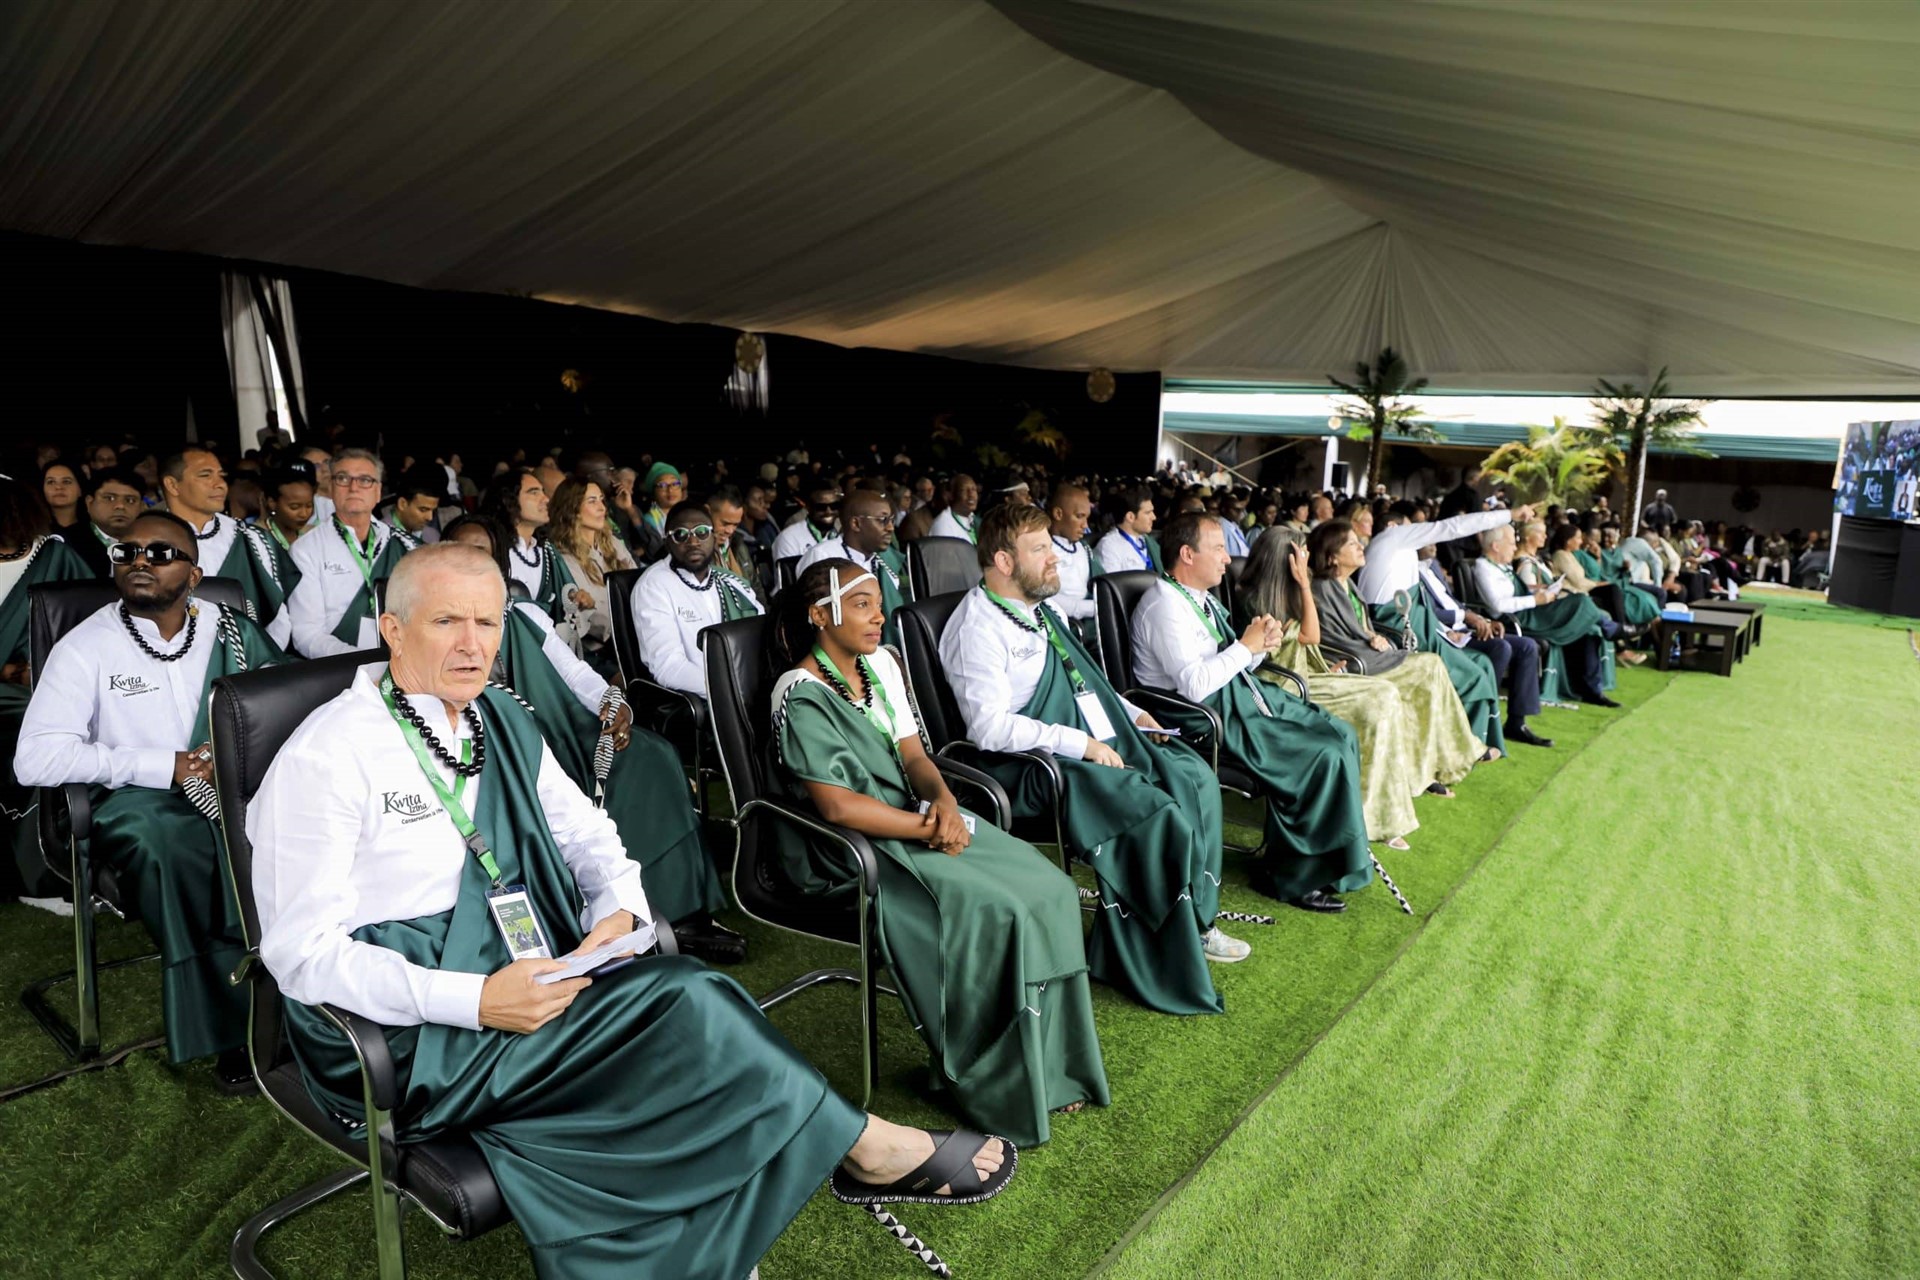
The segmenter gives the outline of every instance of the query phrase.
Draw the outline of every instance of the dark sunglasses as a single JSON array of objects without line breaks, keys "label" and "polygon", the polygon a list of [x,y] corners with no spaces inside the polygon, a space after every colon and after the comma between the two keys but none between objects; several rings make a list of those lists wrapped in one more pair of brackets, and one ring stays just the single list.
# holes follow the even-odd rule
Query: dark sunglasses
[{"label": "dark sunglasses", "polygon": [[106,549],[110,563],[117,566],[131,565],[144,555],[150,565],[157,566],[188,559],[187,553],[175,545],[162,541],[158,541],[143,545],[129,542],[114,543]]},{"label": "dark sunglasses", "polygon": [[703,540],[714,534],[713,526],[709,524],[702,524],[690,528],[686,527],[677,528],[666,531],[666,536],[671,539],[674,543],[683,545],[691,539]]}]

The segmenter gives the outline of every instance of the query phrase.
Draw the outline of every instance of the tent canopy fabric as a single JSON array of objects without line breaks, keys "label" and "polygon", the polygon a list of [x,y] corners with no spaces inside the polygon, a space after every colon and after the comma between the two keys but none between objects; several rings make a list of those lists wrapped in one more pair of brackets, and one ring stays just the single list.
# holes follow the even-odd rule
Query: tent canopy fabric
[{"label": "tent canopy fabric", "polygon": [[0,10],[0,227],[91,242],[191,251],[453,289],[524,292],[657,316],[993,361],[1312,383],[1391,342],[1440,388],[1586,390],[1596,376],[1639,381],[1668,365],[1677,391],[1695,395],[1890,394],[1920,391],[1920,41],[1920,6],[1816,0],[1429,0],[558,0],[523,6],[464,0],[369,6],[354,0],[17,0]]}]

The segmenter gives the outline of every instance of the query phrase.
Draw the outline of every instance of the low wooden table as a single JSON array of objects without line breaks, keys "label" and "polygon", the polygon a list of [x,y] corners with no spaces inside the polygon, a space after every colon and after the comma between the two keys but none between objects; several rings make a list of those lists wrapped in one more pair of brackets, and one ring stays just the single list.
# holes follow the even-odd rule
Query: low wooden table
[{"label": "low wooden table", "polygon": [[1745,615],[1702,616],[1705,611],[1696,609],[1693,621],[1680,621],[1662,617],[1655,622],[1656,647],[1656,669],[1667,672],[1677,666],[1670,650],[1676,636],[1685,644],[1691,642],[1697,652],[1715,655],[1712,665],[1700,667],[1726,677],[1732,676],[1734,664],[1745,654],[1744,636],[1750,631],[1750,622]]},{"label": "low wooden table", "polygon": [[1763,622],[1766,606],[1765,602],[1744,600],[1736,601],[1715,601],[1701,601],[1699,607],[1722,613],[1744,613],[1752,619],[1751,647],[1758,648],[1762,641]]},{"label": "low wooden table", "polygon": [[1693,610],[1696,620],[1727,623],[1737,626],[1738,630],[1735,640],[1735,663],[1744,661],[1753,646],[1756,626],[1753,615],[1742,611],[1723,608],[1718,605],[1709,607],[1703,604],[1696,606]]}]

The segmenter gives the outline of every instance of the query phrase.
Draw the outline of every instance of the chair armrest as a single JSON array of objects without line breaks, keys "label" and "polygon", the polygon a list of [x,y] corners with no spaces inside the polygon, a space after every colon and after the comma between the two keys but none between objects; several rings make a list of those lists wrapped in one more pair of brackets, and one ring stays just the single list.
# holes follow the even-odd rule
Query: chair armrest
[{"label": "chair armrest", "polygon": [[390,1049],[381,1028],[371,1020],[331,1004],[316,1006],[348,1039],[359,1062],[368,1101],[381,1111],[391,1112],[398,1104],[398,1086]]},{"label": "chair armrest", "polygon": [[870,900],[878,893],[878,858],[870,843],[864,835],[847,828],[829,823],[784,801],[766,798],[756,798],[743,805],[735,816],[736,825],[758,811],[764,811],[771,816],[838,844],[848,851],[857,866],[863,890]]},{"label": "chair armrest", "polygon": [[1309,705],[1314,705],[1306,681],[1302,676],[1288,668],[1270,663],[1261,666],[1261,670],[1273,672],[1294,685],[1298,696]]},{"label": "chair armrest", "polygon": [[933,762],[950,785],[960,784],[986,797],[986,805],[979,806],[992,812],[994,824],[1005,830],[1011,823],[1011,803],[1003,787],[988,774],[952,758],[936,757]]},{"label": "chair armrest", "polygon": [[[1127,691],[1123,696],[1151,714],[1158,708],[1167,712],[1170,719],[1199,714],[1206,719],[1208,727],[1206,734],[1207,744],[1205,749],[1209,763],[1217,775],[1222,727],[1218,714],[1210,707],[1165,690],[1137,687]],[[1199,744],[1189,743],[1197,750],[1204,750]]]},{"label": "chair armrest", "polygon": [[663,919],[657,919],[653,922],[659,955],[680,955],[676,937],[670,924]]}]

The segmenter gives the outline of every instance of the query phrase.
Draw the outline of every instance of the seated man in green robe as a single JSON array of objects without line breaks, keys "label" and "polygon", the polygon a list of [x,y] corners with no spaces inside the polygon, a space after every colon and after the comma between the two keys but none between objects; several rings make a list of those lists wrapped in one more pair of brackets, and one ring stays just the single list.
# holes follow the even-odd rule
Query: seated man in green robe
[{"label": "seated man in green robe", "polygon": [[[407,556],[390,579],[380,630],[392,662],[364,667],[351,687],[312,713],[275,757],[248,812],[262,959],[286,995],[289,1037],[316,1100],[344,1118],[363,1115],[352,1047],[313,1006],[336,1004],[384,1026],[405,1098],[394,1119],[402,1141],[458,1129],[478,1144],[545,1280],[672,1276],[677,1280],[741,1280],[828,1175],[842,1200],[978,1198],[996,1193],[1015,1169],[1010,1143],[960,1131],[942,1140],[865,1114],[836,1095],[735,983],[688,956],[651,956],[614,973],[549,980],[567,955],[618,942],[643,948],[654,926],[638,863],[628,858],[614,825],[559,768],[528,711],[488,685],[507,597],[496,562],[476,548],[444,541]],[[515,950],[531,923],[542,945]]]},{"label": "seated man in green robe", "polygon": [[[1142,687],[1164,690],[1213,709],[1221,724],[1220,756],[1260,782],[1266,798],[1265,852],[1252,878],[1256,889],[1304,910],[1331,913],[1346,909],[1336,894],[1363,888],[1372,879],[1356,737],[1343,721],[1275,686],[1258,684],[1251,673],[1282,640],[1282,625],[1270,616],[1254,617],[1236,639],[1225,610],[1211,593],[1225,577],[1229,557],[1219,517],[1183,511],[1162,528],[1161,551],[1168,571],[1135,608],[1131,622],[1135,674]],[[1197,712],[1178,721],[1183,732],[1197,741],[1211,731],[1207,717]]]},{"label": "seated man in green robe", "polygon": [[[773,647],[787,670],[774,687],[772,703],[779,761],[790,786],[830,821],[866,835],[879,856],[879,891],[873,906],[880,947],[913,1023],[931,1050],[933,1082],[969,1121],[1026,1146],[1049,1140],[1051,1112],[1108,1103],[1107,1083],[1092,1012],[1078,897],[1073,880],[1031,845],[962,810],[924,747],[905,677],[892,650],[879,645],[887,615],[876,573],[849,558],[827,558],[812,565],[782,597]],[[829,896],[849,891],[851,869],[828,851],[796,838],[783,848],[790,879],[805,890]]]},{"label": "seated man in green robe", "polygon": [[207,705],[212,682],[221,676],[282,662],[286,657],[256,623],[191,594],[202,575],[195,561],[199,543],[190,524],[167,512],[149,512],[137,518],[110,552],[120,599],[83,620],[55,644],[36,683],[13,764],[24,786],[93,785],[92,842],[95,862],[116,869],[137,914],[161,948],[163,1009],[170,1059],[176,1063],[218,1053],[221,1083],[238,1091],[251,1079],[244,1051],[246,1001],[227,979],[243,952],[216,816],[190,802],[187,789],[205,788],[211,773]]},{"label": "seated man in green robe", "polygon": [[[1189,747],[1170,739],[1151,715],[1121,699],[1067,625],[1044,601],[1058,592],[1059,580],[1048,515],[1031,505],[999,507],[982,520],[977,545],[984,578],[953,614],[940,641],[941,657],[973,743],[988,752],[1049,751],[1063,778],[1062,828],[1070,854],[1087,862],[1097,876],[1098,907],[1088,953],[1091,974],[1157,1011],[1188,1014],[1222,1012],[1224,1005],[1213,986],[1207,963],[1243,960],[1251,948],[1217,929],[1222,859],[1221,795],[1210,765]],[[1051,797],[1038,764],[1008,755],[992,766],[1021,817],[1050,816]]]}]

